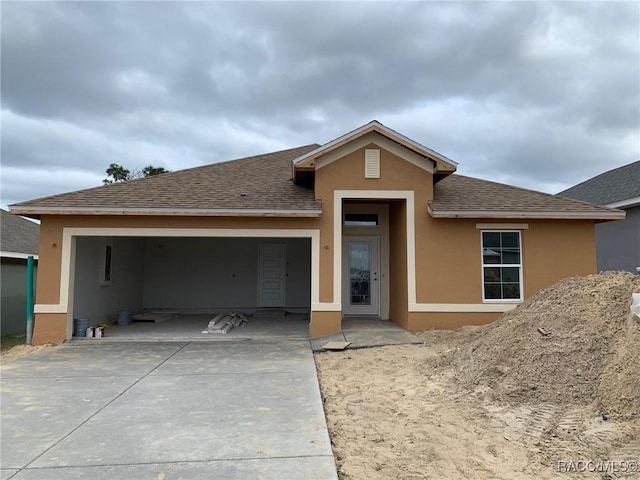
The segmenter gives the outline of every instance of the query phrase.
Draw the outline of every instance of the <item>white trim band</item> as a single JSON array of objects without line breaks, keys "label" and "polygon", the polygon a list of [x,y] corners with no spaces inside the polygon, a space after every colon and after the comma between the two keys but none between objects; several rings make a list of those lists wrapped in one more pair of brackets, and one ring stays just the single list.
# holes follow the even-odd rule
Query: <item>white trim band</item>
[{"label": "white trim band", "polygon": [[525,223],[476,223],[476,229],[485,230],[521,230],[528,229],[529,225]]},{"label": "white trim band", "polygon": [[600,212],[553,212],[535,211],[531,212],[521,211],[495,211],[473,210],[440,210],[434,211],[430,205],[428,209],[430,215],[434,218],[509,218],[552,219],[578,219],[593,220],[604,219],[624,219],[624,212],[611,211],[611,212],[604,211]]},{"label": "white trim band", "polygon": [[30,254],[26,253],[14,252],[0,251],[0,257],[4,258],[23,259],[28,259],[30,256],[34,258],[34,260],[38,260],[38,255],[36,254]]},{"label": "white trim band", "polygon": [[336,312],[340,313],[342,309],[342,305],[338,303],[312,303],[311,307],[311,311],[322,312]]},{"label": "white trim band", "polygon": [[521,302],[516,303],[504,304],[462,304],[426,303],[413,303],[409,305],[409,312],[424,313],[436,313],[440,312],[447,313],[482,313],[505,312],[515,309]]},{"label": "white trim band", "polygon": [[114,215],[136,215],[140,214],[153,215],[180,216],[232,216],[236,217],[249,216],[273,216],[316,217],[322,215],[322,209],[311,209],[307,210],[293,209],[192,209],[186,209],[163,207],[154,208],[146,207],[58,207],[31,205],[29,206],[16,206],[10,207],[11,213],[18,214],[28,214],[51,213],[66,214],[70,215],[77,214]]},{"label": "white trim band", "polygon": [[65,304],[34,304],[34,313],[39,314],[66,314],[68,311],[68,306]]}]

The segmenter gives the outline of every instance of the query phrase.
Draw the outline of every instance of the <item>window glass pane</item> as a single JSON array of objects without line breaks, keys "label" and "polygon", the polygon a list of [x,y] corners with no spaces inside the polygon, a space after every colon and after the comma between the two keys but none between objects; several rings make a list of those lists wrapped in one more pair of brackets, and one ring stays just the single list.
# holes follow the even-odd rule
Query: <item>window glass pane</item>
[{"label": "window glass pane", "polygon": [[[521,269],[520,232],[482,232],[482,248],[484,295],[484,300],[519,300],[521,296],[521,288],[520,281]],[[497,266],[499,265],[515,265],[513,266]]]},{"label": "window glass pane", "polygon": [[485,292],[485,299],[501,299],[501,288],[500,284],[486,283],[485,284],[484,288]]},{"label": "window glass pane", "polygon": [[490,248],[483,248],[483,262],[486,264],[499,264],[501,261],[500,249],[498,248],[494,249]]},{"label": "window glass pane", "polygon": [[520,264],[520,255],[517,249],[506,248],[502,250],[502,258],[501,262],[504,264]]},{"label": "window glass pane", "polygon": [[519,232],[501,232],[502,242],[502,247],[514,247],[519,248]]},{"label": "window glass pane", "polygon": [[503,286],[503,299],[520,299],[520,287],[518,283],[504,283]]},{"label": "window glass pane", "polygon": [[483,248],[500,247],[500,232],[482,232],[483,242]]},{"label": "window glass pane", "polygon": [[501,267],[502,273],[501,280],[504,282],[519,283],[519,268],[515,267]]},{"label": "window glass pane", "polygon": [[345,226],[377,226],[379,223],[378,214],[363,213],[345,213]]},{"label": "window glass pane", "polygon": [[500,282],[501,278],[500,276],[501,272],[500,273],[500,268],[496,267],[488,267],[484,269],[484,279],[485,283],[498,282]]},{"label": "window glass pane", "polygon": [[370,251],[370,245],[366,242],[349,242],[349,255],[350,277],[351,305],[370,305],[371,301],[370,280],[371,276],[370,267],[371,258]]}]

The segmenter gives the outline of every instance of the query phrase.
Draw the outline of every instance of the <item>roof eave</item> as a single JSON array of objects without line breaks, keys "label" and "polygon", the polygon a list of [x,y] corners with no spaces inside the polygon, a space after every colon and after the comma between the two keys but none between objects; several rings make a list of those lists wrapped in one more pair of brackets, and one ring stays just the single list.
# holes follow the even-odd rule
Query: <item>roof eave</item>
[{"label": "roof eave", "polygon": [[484,218],[517,219],[538,219],[561,220],[589,220],[604,221],[621,220],[625,218],[625,212],[573,212],[551,211],[547,212],[541,211],[534,212],[514,211],[485,211],[479,210],[475,211],[469,210],[433,210],[430,205],[428,209],[430,215],[434,218]]},{"label": "roof eave", "polygon": [[622,200],[607,204],[604,206],[611,208],[628,208],[640,205],[640,196],[635,197]]},{"label": "roof eave", "polygon": [[322,215],[322,209],[204,209],[183,209],[161,208],[123,208],[105,207],[101,208],[81,207],[55,207],[34,205],[32,206],[10,206],[11,213],[27,216],[56,215],[129,216],[133,215],[146,216],[192,216],[231,217],[318,217]]}]

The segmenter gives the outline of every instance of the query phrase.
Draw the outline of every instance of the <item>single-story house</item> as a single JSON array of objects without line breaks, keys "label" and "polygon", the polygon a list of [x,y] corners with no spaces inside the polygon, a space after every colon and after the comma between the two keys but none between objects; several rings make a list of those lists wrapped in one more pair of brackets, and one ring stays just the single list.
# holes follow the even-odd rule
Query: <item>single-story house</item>
[{"label": "single-story house", "polygon": [[27,260],[29,256],[34,256],[34,265],[37,265],[38,255],[39,225],[31,221],[12,214],[0,208],[0,294],[0,335],[6,335],[25,334],[26,327]]},{"label": "single-story house", "polygon": [[559,196],[575,199],[626,211],[626,218],[622,221],[598,224],[595,229],[597,257],[597,267],[599,271],[618,270],[625,270],[635,273],[640,271],[640,160],[605,172],[559,193]]},{"label": "single-story house", "polygon": [[310,313],[309,334],[315,337],[340,332],[343,316],[388,319],[411,331],[491,322],[539,290],[566,276],[591,274],[596,270],[594,224],[625,217],[622,211],[456,174],[457,163],[374,120],[321,146],[316,144],[13,204],[11,212],[41,219],[41,242],[34,343],[60,342],[71,337],[74,315],[113,316],[117,308],[164,309],[180,312],[248,311],[270,307]]}]

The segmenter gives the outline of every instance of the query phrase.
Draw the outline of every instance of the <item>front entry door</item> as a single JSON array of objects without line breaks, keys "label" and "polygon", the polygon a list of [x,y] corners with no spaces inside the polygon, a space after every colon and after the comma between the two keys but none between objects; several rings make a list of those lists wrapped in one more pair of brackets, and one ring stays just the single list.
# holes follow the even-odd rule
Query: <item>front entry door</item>
[{"label": "front entry door", "polygon": [[286,263],[286,254],[285,245],[281,244],[265,244],[259,246],[258,299],[258,307],[284,307],[285,299]]},{"label": "front entry door", "polygon": [[350,236],[343,239],[343,289],[342,293],[343,299],[343,315],[357,315],[380,316],[380,308],[379,253],[379,236]]}]

